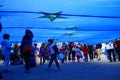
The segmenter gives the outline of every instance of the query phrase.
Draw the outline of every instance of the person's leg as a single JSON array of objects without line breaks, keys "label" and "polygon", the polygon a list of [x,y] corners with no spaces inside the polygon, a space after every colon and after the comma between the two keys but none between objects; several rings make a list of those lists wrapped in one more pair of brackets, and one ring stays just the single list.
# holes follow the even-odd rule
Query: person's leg
[{"label": "person's leg", "polygon": [[112,62],[111,53],[111,51],[110,50],[106,50],[108,51],[108,58],[110,61],[111,62]]},{"label": "person's leg", "polygon": [[57,55],[54,55],[54,58],[56,65],[57,68],[60,68],[59,63],[57,57]]},{"label": "person's leg", "polygon": [[3,78],[1,71],[0,72],[0,80],[4,79]]},{"label": "person's leg", "polygon": [[43,57],[43,65],[44,65],[46,58],[45,54]]},{"label": "person's leg", "polygon": [[86,63],[86,54],[84,54],[84,60]]},{"label": "person's leg", "polygon": [[30,67],[30,59],[31,57],[30,52],[25,52],[24,55],[25,69],[28,71]]},{"label": "person's leg", "polygon": [[9,70],[9,69],[8,65],[9,67],[10,55],[6,55],[4,56],[5,60],[3,68],[3,70]]},{"label": "person's leg", "polygon": [[77,62],[79,62],[80,56],[77,56]]},{"label": "person's leg", "polygon": [[91,51],[89,55],[90,56],[90,60],[93,60],[93,52]]},{"label": "person's leg", "polygon": [[113,48],[111,51],[113,54],[113,60],[116,61],[116,56]]},{"label": "person's leg", "polygon": [[51,55],[50,61],[48,65],[48,68],[50,68],[52,64],[54,59],[54,55]]},{"label": "person's leg", "polygon": [[71,50],[68,55],[68,59],[70,62],[71,58]]},{"label": "person's leg", "polygon": [[40,59],[40,65],[42,65],[42,61],[43,57],[41,54]]},{"label": "person's leg", "polygon": [[118,48],[118,61],[120,61],[120,48]]},{"label": "person's leg", "polygon": [[88,54],[86,54],[86,62],[88,62]]}]

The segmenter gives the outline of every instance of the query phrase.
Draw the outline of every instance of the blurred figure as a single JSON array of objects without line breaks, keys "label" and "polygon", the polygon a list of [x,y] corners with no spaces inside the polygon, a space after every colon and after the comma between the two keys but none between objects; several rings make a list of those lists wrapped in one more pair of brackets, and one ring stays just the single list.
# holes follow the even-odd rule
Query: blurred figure
[{"label": "blurred figure", "polygon": [[120,61],[120,40],[118,39],[119,40],[115,40],[114,44],[114,48],[118,57],[118,61]]},{"label": "blurred figure", "polygon": [[84,61],[87,62],[88,62],[88,58],[89,50],[86,44],[83,44],[82,47],[82,51],[84,55]]},{"label": "blurred figure", "polygon": [[71,60],[72,49],[74,45],[73,41],[72,43],[71,41],[69,44],[69,52],[68,57],[69,63]]},{"label": "blurred figure", "polygon": [[74,43],[74,46],[72,48],[72,62],[75,62],[75,58],[76,52],[76,45]]},{"label": "blurred figure", "polygon": [[10,71],[8,67],[10,59],[11,49],[13,48],[11,48],[9,40],[10,36],[9,34],[5,34],[4,33],[3,38],[4,39],[1,44],[2,46],[2,53],[5,59],[4,63],[3,72],[9,72]]},{"label": "blurred figure", "polygon": [[97,47],[96,52],[98,56],[98,60],[99,62],[101,60],[101,56],[100,58],[102,51],[99,47],[98,49]]},{"label": "blurred figure", "polygon": [[25,72],[28,73],[29,73],[30,65],[30,61],[32,48],[32,43],[33,35],[32,30],[31,32],[28,28],[26,31],[25,29],[25,35],[23,37],[20,48],[21,50],[22,53],[23,51],[23,56],[25,64]]},{"label": "blurred figure", "polygon": [[67,45],[64,41],[64,43],[62,43],[62,47],[61,52],[64,56],[64,57],[62,61],[63,64],[65,60],[66,62],[67,60]]},{"label": "blurred figure", "polygon": [[91,61],[92,61],[94,57],[94,50],[93,45],[88,45],[89,51],[90,62]]},{"label": "blurred figure", "polygon": [[55,61],[57,69],[59,69],[60,68],[57,57],[58,53],[58,49],[56,44],[55,46],[53,39],[49,39],[48,42],[49,47],[50,55],[51,56],[50,61],[48,65],[48,68],[49,70],[52,64],[54,60]]},{"label": "blurred figure", "polygon": [[82,60],[82,53],[79,47],[77,45],[76,50],[77,62],[80,62],[80,57]]},{"label": "blurred figure", "polygon": [[44,43],[43,42],[40,48],[39,55],[40,53],[40,65],[44,65],[46,59],[47,61],[48,59],[48,51],[49,53],[48,45]]},{"label": "blurred figure", "polygon": [[[111,42],[110,42],[106,44],[106,49],[108,53],[108,59],[111,61],[109,62],[116,61],[114,49],[113,43]],[[113,55],[113,60],[112,58]]]}]

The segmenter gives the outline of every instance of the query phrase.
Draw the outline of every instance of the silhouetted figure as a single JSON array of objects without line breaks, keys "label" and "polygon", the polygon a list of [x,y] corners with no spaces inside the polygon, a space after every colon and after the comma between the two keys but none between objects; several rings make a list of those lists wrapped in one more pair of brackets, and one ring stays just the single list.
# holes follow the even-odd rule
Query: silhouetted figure
[{"label": "silhouetted figure", "polygon": [[90,61],[93,60],[93,59],[94,55],[93,57],[94,48],[93,50],[93,45],[88,45],[89,51],[89,53]]},{"label": "silhouetted figure", "polygon": [[21,51],[22,53],[23,51],[22,55],[23,53],[23,56],[25,64],[25,72],[28,73],[29,73],[30,65],[30,61],[32,48],[32,44],[33,34],[28,28],[25,32],[25,36],[24,34],[21,44],[21,49],[20,47]]}]

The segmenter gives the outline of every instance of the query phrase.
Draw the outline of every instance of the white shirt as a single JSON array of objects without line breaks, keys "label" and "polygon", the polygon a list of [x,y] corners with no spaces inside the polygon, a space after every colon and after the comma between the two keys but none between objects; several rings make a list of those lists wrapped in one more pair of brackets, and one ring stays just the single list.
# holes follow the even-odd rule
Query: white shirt
[{"label": "white shirt", "polygon": [[55,52],[54,48],[54,44],[52,44],[49,46],[50,52],[50,54],[54,54]]},{"label": "white shirt", "polygon": [[110,49],[114,49],[113,43],[109,42],[110,43],[106,44],[106,48],[107,50]]}]

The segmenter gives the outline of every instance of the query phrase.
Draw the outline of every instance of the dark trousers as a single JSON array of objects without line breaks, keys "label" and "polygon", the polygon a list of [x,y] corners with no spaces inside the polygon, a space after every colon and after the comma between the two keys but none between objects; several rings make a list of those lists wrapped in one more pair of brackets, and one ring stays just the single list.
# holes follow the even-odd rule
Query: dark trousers
[{"label": "dark trousers", "polygon": [[0,72],[0,80],[2,80],[3,79],[1,71]]},{"label": "dark trousers", "polygon": [[51,57],[50,61],[48,65],[48,68],[50,68],[53,62],[54,60],[58,69],[60,67],[58,62],[57,55],[58,54],[52,54]]},{"label": "dark trousers", "polygon": [[110,49],[106,51],[108,51],[108,57],[111,62],[112,62],[112,57],[113,55],[113,60],[116,61],[114,49]]},{"label": "dark trousers", "polygon": [[118,60],[120,61],[120,48],[115,48],[115,50],[118,56]]},{"label": "dark trousers", "polygon": [[31,55],[31,51],[26,51],[28,52],[24,52],[24,56],[25,68],[27,70],[29,70],[30,66],[30,61]]},{"label": "dark trousers", "polygon": [[84,58],[85,62],[88,62],[88,54],[84,54],[84,55],[85,60]]},{"label": "dark trousers", "polygon": [[47,57],[46,55],[41,55],[40,58],[40,65],[44,65],[45,61]]},{"label": "dark trousers", "polygon": [[92,59],[93,61],[93,51],[90,51],[89,56],[91,61]]}]

